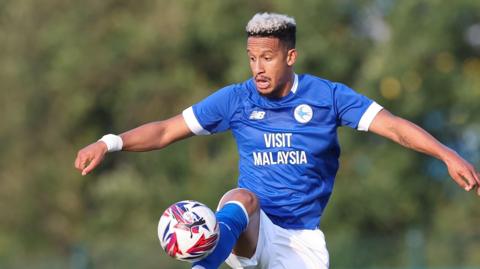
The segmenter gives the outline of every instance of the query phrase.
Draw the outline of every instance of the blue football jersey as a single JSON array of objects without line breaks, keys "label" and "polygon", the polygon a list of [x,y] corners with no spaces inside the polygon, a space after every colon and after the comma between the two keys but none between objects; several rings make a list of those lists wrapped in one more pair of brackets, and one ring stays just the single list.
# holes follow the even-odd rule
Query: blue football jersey
[{"label": "blue football jersey", "polygon": [[269,99],[259,94],[252,79],[222,88],[198,103],[184,110],[183,116],[191,131],[198,135],[206,135],[231,130],[238,146],[239,160],[239,173],[238,186],[250,190],[258,196],[262,210],[269,216],[273,223],[288,229],[314,229],[318,227],[322,213],[331,195],[338,167],[340,150],[337,137],[337,126],[347,126],[360,130],[367,131],[372,120],[382,107],[368,98],[356,92],[343,84],[306,74],[295,76],[294,84],[288,95],[279,99]]}]

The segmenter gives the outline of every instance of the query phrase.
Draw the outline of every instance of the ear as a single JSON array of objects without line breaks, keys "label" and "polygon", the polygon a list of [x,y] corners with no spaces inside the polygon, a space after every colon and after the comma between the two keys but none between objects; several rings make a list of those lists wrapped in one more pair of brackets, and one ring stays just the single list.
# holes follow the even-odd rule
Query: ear
[{"label": "ear", "polygon": [[296,49],[291,49],[287,51],[287,65],[291,67],[292,66],[293,66],[296,61],[297,56],[297,52]]}]

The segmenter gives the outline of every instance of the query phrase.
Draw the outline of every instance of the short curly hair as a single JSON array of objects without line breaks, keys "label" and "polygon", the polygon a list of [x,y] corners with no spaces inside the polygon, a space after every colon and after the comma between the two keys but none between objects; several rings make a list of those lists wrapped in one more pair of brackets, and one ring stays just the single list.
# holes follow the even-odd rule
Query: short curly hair
[{"label": "short curly hair", "polygon": [[289,49],[295,48],[296,38],[296,24],[295,20],[291,17],[285,15],[273,13],[256,13],[248,23],[246,27],[247,37],[254,37],[258,36],[263,37],[275,37],[280,39],[286,46]]}]

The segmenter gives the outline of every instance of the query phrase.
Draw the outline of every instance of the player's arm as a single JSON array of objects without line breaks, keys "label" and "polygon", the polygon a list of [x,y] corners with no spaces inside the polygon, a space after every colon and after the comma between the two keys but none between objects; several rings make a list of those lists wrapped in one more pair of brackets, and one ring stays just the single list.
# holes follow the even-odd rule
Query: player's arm
[{"label": "player's arm", "polygon": [[182,115],[181,114],[166,120],[148,123],[126,132],[119,134],[123,141],[123,146],[122,150],[127,151],[149,151],[163,148],[174,142],[188,137],[193,135],[186,123]]},{"label": "player's arm", "polygon": [[[426,131],[420,127],[409,121],[402,118],[398,117],[383,109],[376,116],[370,125],[369,131],[390,139],[405,147],[430,155],[443,161],[447,167],[450,175],[456,183],[467,191],[469,191],[480,185],[480,175],[470,163],[465,160],[454,151],[441,143]],[[480,195],[480,188],[477,188],[477,194]]]},{"label": "player's arm", "polygon": [[[176,141],[193,135],[186,123],[182,115],[181,114],[163,121],[158,121],[145,124],[121,134],[120,135],[122,145],[121,150],[128,151],[149,151],[163,148]],[[75,167],[81,171],[82,175],[86,175],[99,165],[108,151],[106,143],[102,141],[98,141],[85,147],[78,152],[75,162]]]}]

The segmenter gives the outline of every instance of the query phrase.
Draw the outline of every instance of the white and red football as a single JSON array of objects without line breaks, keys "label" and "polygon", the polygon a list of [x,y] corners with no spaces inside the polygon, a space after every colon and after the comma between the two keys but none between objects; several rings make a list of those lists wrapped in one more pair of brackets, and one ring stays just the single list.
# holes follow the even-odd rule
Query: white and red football
[{"label": "white and red football", "polygon": [[158,225],[158,237],[162,247],[168,255],[179,260],[191,262],[199,261],[213,251],[217,243],[219,236],[219,227],[215,215],[210,208],[200,202],[191,200],[185,200],[173,204],[165,210],[160,219]]}]

